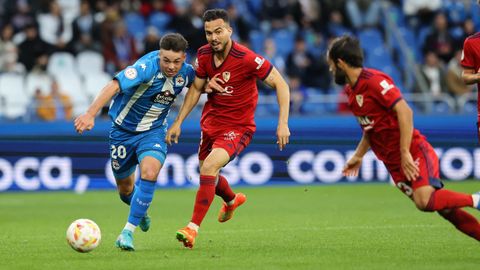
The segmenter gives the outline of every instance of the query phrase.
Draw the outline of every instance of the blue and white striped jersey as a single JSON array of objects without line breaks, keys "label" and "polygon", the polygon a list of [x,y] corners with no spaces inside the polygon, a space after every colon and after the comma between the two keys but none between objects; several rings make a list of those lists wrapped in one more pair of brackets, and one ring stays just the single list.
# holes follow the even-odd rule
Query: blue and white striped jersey
[{"label": "blue and white striped jersey", "polygon": [[141,132],[160,127],[166,128],[166,118],[171,106],[175,100],[176,96],[185,88],[189,88],[194,79],[195,75],[194,69],[191,65],[184,63],[176,76],[172,77],[166,77],[160,69],[159,62],[159,51],[157,50],[145,55],[135,62],[134,64],[119,72],[115,77],[120,86],[120,91],[110,104],[109,116],[115,124],[126,130],[134,132]]}]

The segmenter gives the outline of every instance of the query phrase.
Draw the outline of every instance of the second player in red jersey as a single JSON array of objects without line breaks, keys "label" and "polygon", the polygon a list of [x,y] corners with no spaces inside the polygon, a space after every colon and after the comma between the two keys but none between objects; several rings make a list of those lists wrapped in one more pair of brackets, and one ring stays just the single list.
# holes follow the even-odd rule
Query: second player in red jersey
[{"label": "second player in red jersey", "polygon": [[194,208],[191,220],[187,226],[177,231],[176,236],[186,247],[192,248],[198,233],[198,229],[206,214],[212,202],[215,195],[221,196],[224,202],[218,216],[218,222],[225,222],[231,219],[235,209],[246,201],[246,196],[241,193],[233,193],[225,177],[220,174],[220,170],[249,144],[255,129],[254,115],[258,97],[258,92],[255,80],[260,79],[276,90],[279,107],[279,113],[277,131],[277,142],[281,151],[289,141],[290,132],[288,126],[289,100],[289,87],[276,68],[263,58],[247,48],[236,43],[231,38],[232,32],[227,12],[220,9],[214,9],[205,11],[203,18],[205,31],[208,44],[200,48],[197,53],[197,60],[196,77],[187,94],[175,121],[167,132],[166,139],[167,143],[177,142],[180,132],[180,126],[186,117],[197,103],[204,86],[208,96],[208,100],[203,110],[201,122],[202,135],[199,150],[200,178],[200,186],[197,192]]},{"label": "second player in red jersey", "polygon": [[472,195],[460,193],[444,189],[439,177],[438,159],[432,147],[421,133],[413,127],[413,113],[390,77],[379,71],[363,67],[363,54],[358,40],[349,36],[344,36],[334,40],[328,49],[328,64],[337,84],[346,85],[345,90],[348,97],[348,104],[350,109],[357,118],[363,132],[362,138],[353,155],[348,161],[343,171],[346,176],[357,176],[363,157],[370,147],[377,157],[384,162],[397,187],[413,200],[418,209],[422,211],[436,211],[443,217],[449,221],[459,230],[480,241],[480,225],[476,218],[460,208],[469,207],[480,208],[479,203],[480,197],[478,193]]},{"label": "second player in red jersey", "polygon": [[[462,78],[466,84],[477,84],[477,87],[480,91],[480,36],[480,32],[468,37],[464,42],[464,45],[462,53],[461,64],[463,68]],[[480,92],[478,92],[477,109],[477,130],[478,140],[480,144]]]}]

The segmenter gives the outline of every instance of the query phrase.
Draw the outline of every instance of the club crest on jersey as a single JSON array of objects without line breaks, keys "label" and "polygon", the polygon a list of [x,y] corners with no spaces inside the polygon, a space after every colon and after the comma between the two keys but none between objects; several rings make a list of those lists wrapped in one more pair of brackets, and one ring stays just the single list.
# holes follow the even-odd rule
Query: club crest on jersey
[{"label": "club crest on jersey", "polygon": [[113,169],[118,170],[120,169],[120,165],[118,161],[118,160],[113,159],[111,162],[112,162],[112,165]]},{"label": "club crest on jersey", "polygon": [[183,77],[180,75],[176,77],[175,81],[175,85],[176,87],[180,87],[184,85],[185,81]]},{"label": "club crest on jersey", "polygon": [[363,100],[364,102],[363,95],[356,95],[356,100],[359,106],[362,107],[363,105]]},{"label": "club crest on jersey", "polygon": [[231,75],[229,71],[226,71],[222,73],[222,75],[224,82],[228,82],[230,78],[230,74]]}]

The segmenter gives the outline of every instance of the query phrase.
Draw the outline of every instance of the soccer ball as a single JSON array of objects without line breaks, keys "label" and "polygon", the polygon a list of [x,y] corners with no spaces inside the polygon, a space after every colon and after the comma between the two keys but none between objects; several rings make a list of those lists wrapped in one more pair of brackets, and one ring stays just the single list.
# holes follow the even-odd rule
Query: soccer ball
[{"label": "soccer ball", "polygon": [[66,239],[69,245],[75,250],[79,252],[87,252],[91,251],[96,248],[99,244],[101,240],[101,233],[100,229],[97,224],[93,221],[88,219],[76,219],[68,228],[66,234]]}]

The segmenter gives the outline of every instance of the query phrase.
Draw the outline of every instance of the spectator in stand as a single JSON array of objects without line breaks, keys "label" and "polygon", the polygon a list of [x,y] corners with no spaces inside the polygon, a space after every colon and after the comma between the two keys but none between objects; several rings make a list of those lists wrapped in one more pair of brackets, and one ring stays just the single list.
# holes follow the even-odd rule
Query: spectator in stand
[{"label": "spectator in stand", "polygon": [[430,92],[431,95],[435,98],[441,98],[442,94],[447,92],[445,78],[445,72],[443,64],[435,53],[431,51],[426,51],[424,58],[424,63],[421,67],[421,72],[425,79],[427,80]]},{"label": "spectator in stand", "polygon": [[296,30],[298,26],[295,19],[302,16],[297,14],[297,13],[302,10],[297,7],[298,3],[290,1],[263,0],[261,9],[262,13],[260,15],[262,19],[261,27],[265,32],[269,32],[273,30],[284,29]]},{"label": "spectator in stand", "polygon": [[101,52],[100,36],[99,38],[100,31],[98,23],[96,22],[88,1],[83,0],[80,5],[80,15],[74,20],[72,24],[73,32],[73,36],[71,46],[74,52],[78,53],[82,51],[91,50]]},{"label": "spectator in stand", "polygon": [[135,42],[134,38],[128,33],[123,20],[116,23],[114,30],[113,38],[104,45],[104,55],[106,62],[108,70],[113,73],[120,70],[125,69],[128,65],[133,63],[138,57],[136,49]]},{"label": "spectator in stand", "polygon": [[330,19],[327,25],[327,35],[329,38],[333,38],[347,34],[351,32],[349,28],[346,27],[346,22],[345,24],[344,18],[342,14],[339,10],[333,10],[329,17]]},{"label": "spectator in stand", "polygon": [[465,84],[462,78],[462,74],[463,70],[460,63],[462,55],[462,50],[457,50],[454,57],[449,62],[447,67],[446,80],[447,87],[450,94],[455,98],[457,111],[461,111],[465,102],[470,94],[473,90],[473,85],[469,85]]},{"label": "spectator in stand", "polygon": [[26,27],[24,31],[26,38],[19,46],[19,60],[25,67],[27,71],[31,71],[36,63],[36,58],[42,55],[47,55],[49,49],[49,45],[40,38],[38,34],[37,27],[32,24]]},{"label": "spectator in stand", "polygon": [[39,14],[38,17],[39,29],[40,37],[51,46],[52,52],[59,51],[69,51],[69,48],[67,46],[72,39],[73,34],[72,31],[72,25],[63,17],[60,5],[56,1],[52,1],[49,6],[49,12],[47,13]]},{"label": "spectator in stand", "polygon": [[[24,29],[27,25],[33,24],[37,23],[33,13],[32,12],[32,8],[30,4],[31,1],[28,1],[24,0],[22,1],[10,1],[10,5],[15,7],[12,11],[11,17],[9,20],[12,25],[14,29],[15,34],[16,33]],[[16,2],[14,3],[11,2]]]},{"label": "spectator in stand", "polygon": [[72,104],[69,96],[65,94],[60,91],[58,83],[55,81],[53,81],[51,87],[51,92],[48,96],[44,96],[37,90],[35,97],[35,103],[38,105],[37,110],[37,114],[39,118],[46,121],[65,120],[72,120]]},{"label": "spectator in stand", "polygon": [[286,63],[287,71],[286,69],[287,74],[291,77],[299,77],[302,83],[311,78],[306,77],[308,76],[307,71],[310,66],[314,61],[313,56],[307,51],[305,39],[300,35],[296,38],[293,51],[288,55]]},{"label": "spectator in stand", "polygon": [[301,79],[297,76],[291,76],[290,78],[289,76],[290,98],[290,111],[291,115],[299,115],[303,113],[303,106],[304,100],[306,95],[304,87],[302,86]]},{"label": "spectator in stand", "polygon": [[267,38],[264,43],[264,48],[265,52],[264,57],[272,63],[282,75],[285,71],[285,65],[286,67],[285,61],[282,57],[277,54],[276,45],[272,38]]},{"label": "spectator in stand", "polygon": [[168,24],[167,28],[179,33],[182,34],[189,43],[189,48],[187,48],[187,55],[195,55],[197,51],[202,45],[206,43],[206,39],[204,33],[202,17],[204,12],[206,8],[205,4],[201,1],[193,1],[190,6],[177,6],[176,14]]},{"label": "spectator in stand", "polygon": [[146,54],[152,51],[158,50],[158,46],[160,39],[160,37],[158,31],[155,27],[150,26],[150,27],[147,28],[146,35],[144,39],[144,43],[143,48],[144,46],[144,53],[142,54]]},{"label": "spectator in stand", "polygon": [[249,37],[250,27],[247,21],[245,21],[244,17],[240,16],[237,11],[236,7],[234,4],[230,4],[227,10],[230,20],[230,24],[232,27],[235,34],[238,34],[239,40],[241,43],[245,44],[249,42]]},{"label": "spectator in stand", "polygon": [[0,73],[7,72],[16,72],[21,73],[25,71],[25,67],[21,64],[17,62],[18,58],[18,49],[12,40],[13,34],[13,29],[12,25],[8,24],[1,29],[0,36]]},{"label": "spectator in stand", "polygon": [[442,5],[442,0],[403,0],[403,11],[407,19],[408,24],[415,30],[418,30],[421,26],[425,26],[430,25],[436,13],[441,9]]},{"label": "spectator in stand", "polygon": [[361,29],[369,27],[376,27],[379,25],[381,13],[381,5],[379,0],[348,0],[346,4],[346,10],[349,18],[352,24],[355,29]]},{"label": "spectator in stand", "polygon": [[455,44],[455,40],[454,39],[449,32],[448,23],[445,13],[439,12],[435,17],[433,29],[431,34],[427,36],[424,49],[426,51],[431,51],[435,52],[440,59],[446,64],[453,56]]}]

